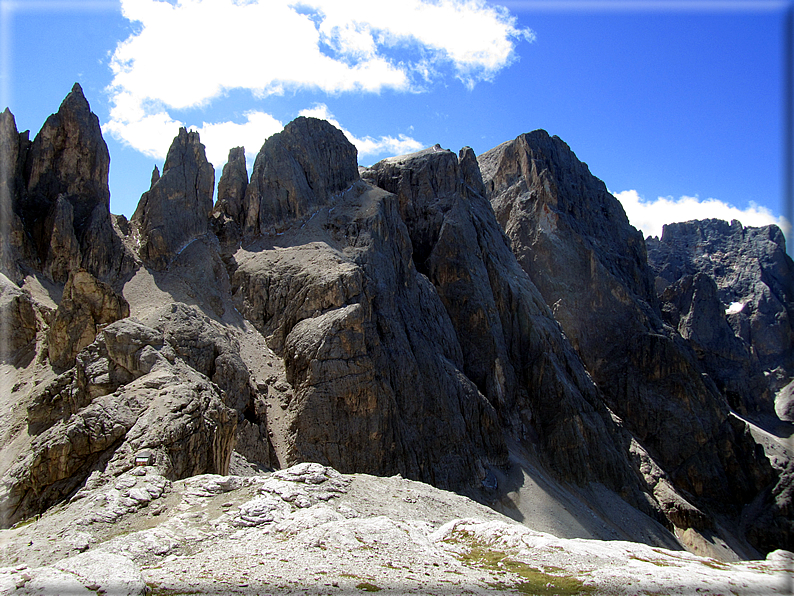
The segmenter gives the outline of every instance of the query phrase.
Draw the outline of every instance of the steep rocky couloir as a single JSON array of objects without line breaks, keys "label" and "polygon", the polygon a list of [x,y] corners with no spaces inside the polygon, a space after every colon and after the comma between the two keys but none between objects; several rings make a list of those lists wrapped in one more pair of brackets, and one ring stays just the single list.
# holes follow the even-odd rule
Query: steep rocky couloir
[{"label": "steep rocky couloir", "polygon": [[746,423],[732,414],[725,398],[710,378],[704,375],[693,348],[678,332],[662,320],[642,235],[630,225],[619,203],[561,139],[537,130],[500,145],[478,158],[489,199],[520,263],[540,291],[603,394],[608,405],[667,474],[678,491],[710,515],[691,516],[684,524],[698,528],[714,527],[713,514],[727,513],[737,519],[743,509],[773,484],[776,476],[758,445],[753,441]]}]

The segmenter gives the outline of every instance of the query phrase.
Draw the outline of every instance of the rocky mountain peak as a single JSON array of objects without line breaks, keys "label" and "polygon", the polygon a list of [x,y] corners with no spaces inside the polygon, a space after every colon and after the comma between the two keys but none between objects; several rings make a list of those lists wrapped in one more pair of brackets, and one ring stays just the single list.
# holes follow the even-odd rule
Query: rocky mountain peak
[{"label": "rocky mountain peak", "polygon": [[[778,226],[745,227],[736,219],[729,223],[718,219],[707,219],[664,224],[661,239],[647,238],[649,259],[654,269],[658,291],[684,275],[692,275],[699,271],[705,271],[717,279],[723,301],[732,301],[737,296],[749,289],[747,279],[736,280],[740,285],[725,283],[727,268],[734,270],[739,264],[732,262],[740,254],[748,258],[747,266],[755,270],[761,266],[771,274],[777,270],[776,277],[785,276],[790,258],[787,259],[785,237]],[[791,298],[791,289],[781,287]],[[721,256],[729,259],[722,263]],[[728,252],[735,256],[727,257]]]},{"label": "rocky mountain peak", "polygon": [[341,131],[325,121],[314,118],[300,117],[286,125],[282,132],[274,134],[266,140],[255,160],[250,182],[245,191],[244,205],[246,234],[268,233],[282,228],[291,222],[310,213],[319,206],[327,203],[334,195],[347,189],[359,178],[356,148]]},{"label": "rocky mountain peak", "polygon": [[160,178],[160,173],[159,169],[157,165],[155,165],[152,172],[150,183],[150,189]]},{"label": "rocky mountain peak", "polygon": [[[463,179],[459,158],[454,152],[436,145],[417,152],[385,159],[375,164],[363,173],[364,178],[377,186],[397,195],[401,216],[409,230],[414,253],[414,260],[420,270],[425,271],[426,262],[438,240],[445,215],[464,194]],[[474,187],[480,171],[477,167],[477,173],[473,174],[468,169],[468,179],[474,178]],[[470,158],[466,164],[472,165]]]},{"label": "rocky mountain peak", "polygon": [[[653,302],[655,298],[645,265],[646,255],[641,233],[631,226],[620,203],[608,191],[604,182],[592,175],[586,163],[580,161],[567,144],[558,137],[550,135],[543,129],[521,135],[479,156],[479,163],[497,219],[503,227],[507,226],[514,209],[534,212],[533,218],[542,224],[533,230],[526,229],[527,238],[532,244],[547,236],[550,240],[564,235],[567,227],[590,250],[598,252],[614,275],[641,299]],[[605,243],[607,229],[610,241]],[[517,196],[525,197],[520,201],[514,200]]]},{"label": "rocky mountain peak", "polygon": [[[199,169],[206,164],[208,164],[205,153],[205,148],[200,139],[198,131],[189,131],[184,127],[180,127],[177,135],[170,146],[163,168],[162,175],[165,175],[171,168],[190,167],[194,165]],[[200,174],[204,172],[197,172]]]},{"label": "rocky mountain peak", "polygon": [[218,188],[218,198],[212,213],[211,226],[221,244],[223,254],[228,255],[239,247],[246,216],[244,201],[249,179],[246,164],[244,146],[230,149],[227,162],[224,166]]},{"label": "rocky mountain peak", "polygon": [[[539,131],[523,135],[480,156],[479,161],[489,198],[520,263],[540,291],[601,391],[606,403],[655,461],[670,473],[670,484],[697,504],[718,501],[738,512],[754,493],[774,479],[772,468],[756,451],[741,422],[732,418],[726,398],[703,372],[694,347],[661,319],[642,235],[630,225],[620,205],[600,180],[596,179],[563,142]],[[708,516],[678,505],[671,508],[678,523],[697,526],[709,525]],[[652,476],[645,475],[649,486],[664,501],[662,485]],[[725,490],[720,479],[731,473],[733,488]],[[690,336],[705,342],[696,324]],[[733,445],[731,454],[719,447],[726,441]],[[682,300],[679,310],[688,312],[692,305]]]},{"label": "rocky mountain peak", "polygon": [[57,113],[51,115],[33,141],[26,167],[27,187],[23,220],[37,219],[50,207],[59,195],[64,194],[73,206],[77,235],[81,233],[95,207],[100,204],[109,209],[108,175],[110,159],[107,147],[102,136],[98,118],[92,112],[79,84],[75,83],[71,91],[63,101]]},{"label": "rocky mountain peak", "polygon": [[25,185],[23,175],[24,160],[19,159],[20,149],[26,149],[27,133],[24,137],[17,132],[15,118],[7,107],[0,115],[0,227],[0,272],[17,282],[20,278],[17,262],[25,248],[23,223],[15,210],[19,190],[24,190]]},{"label": "rocky mountain peak", "polygon": [[224,166],[218,187],[218,196],[214,211],[223,213],[228,216],[236,223],[241,226],[244,222],[243,202],[249,181],[246,164],[244,147],[236,147],[229,150],[227,162]]},{"label": "rocky mountain peak", "polygon": [[182,127],[173,141],[166,158],[162,174],[159,178],[153,174],[151,189],[143,194],[131,221],[137,225],[141,240],[140,255],[144,262],[156,269],[164,269],[188,243],[208,232],[208,219],[212,210],[215,174],[213,166],[207,160],[204,146],[200,141],[199,133]]},{"label": "rocky mountain peak", "polygon": [[10,111],[3,117],[3,160],[6,165],[3,186],[9,193],[14,214],[9,221],[12,226],[11,237],[16,263],[44,273],[51,280],[63,285],[71,268],[82,266],[101,278],[119,272],[129,264],[120,240],[114,233],[109,210],[109,190],[108,186],[109,156],[97,116],[93,114],[79,84],[75,84],[56,113],[48,118],[31,144],[27,132],[17,135]]},{"label": "rocky mountain peak", "polygon": [[477,159],[477,157],[471,147],[466,146],[461,149],[458,156],[458,160],[461,173],[462,183],[466,194],[473,193],[481,197],[486,197],[486,191]]}]

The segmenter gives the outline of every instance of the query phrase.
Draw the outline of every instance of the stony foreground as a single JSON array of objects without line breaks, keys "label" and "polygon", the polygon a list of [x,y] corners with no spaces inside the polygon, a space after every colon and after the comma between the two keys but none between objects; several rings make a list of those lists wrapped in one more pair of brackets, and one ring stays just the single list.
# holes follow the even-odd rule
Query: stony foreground
[{"label": "stony foreground", "polygon": [[535,531],[465,497],[400,477],[382,478],[365,475],[344,475],[318,464],[300,464],[281,471],[250,477],[203,475],[170,483],[152,467],[142,467],[113,478],[96,474],[68,503],[50,510],[40,518],[0,533],[0,593],[5,594],[322,594],[346,594],[368,592],[430,594],[526,593],[535,594],[788,594],[786,567],[791,564],[791,553],[776,550],[763,561],[731,563],[629,542],[562,539]]}]

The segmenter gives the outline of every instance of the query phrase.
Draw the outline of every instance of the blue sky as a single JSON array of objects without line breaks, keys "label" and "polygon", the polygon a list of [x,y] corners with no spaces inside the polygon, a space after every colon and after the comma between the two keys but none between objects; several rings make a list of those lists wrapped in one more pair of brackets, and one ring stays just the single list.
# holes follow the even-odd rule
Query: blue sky
[{"label": "blue sky", "polygon": [[265,138],[301,113],[331,118],[358,145],[361,165],[438,143],[455,151],[468,144],[479,154],[522,133],[541,128],[561,137],[623,203],[633,224],[648,234],[659,235],[662,223],[705,217],[737,218],[746,225],[785,223],[784,178],[784,20],[791,3],[773,0],[613,0],[529,0],[498,3],[481,0],[403,0],[399,3],[347,0],[0,0],[0,100],[14,112],[18,128],[35,134],[77,81],[100,120],[111,155],[111,211],[129,216],[148,187],[153,165],[160,166],[180,123],[198,129],[219,175],[230,146],[245,145],[249,169]]}]

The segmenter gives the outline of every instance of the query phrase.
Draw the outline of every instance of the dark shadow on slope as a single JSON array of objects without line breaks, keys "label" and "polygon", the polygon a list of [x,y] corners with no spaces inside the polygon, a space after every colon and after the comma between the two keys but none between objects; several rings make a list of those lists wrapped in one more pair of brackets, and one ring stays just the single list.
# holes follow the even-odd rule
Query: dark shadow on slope
[{"label": "dark shadow on slope", "polygon": [[593,483],[580,487],[559,481],[550,474],[528,450],[514,442],[509,442],[511,467],[507,470],[491,469],[499,487],[494,491],[483,490],[475,498],[499,512],[534,530],[551,534],[563,538],[580,538],[604,540],[622,540],[642,543],[674,550],[683,550],[682,545],[673,534],[657,522],[624,501],[618,494],[599,483]]}]

